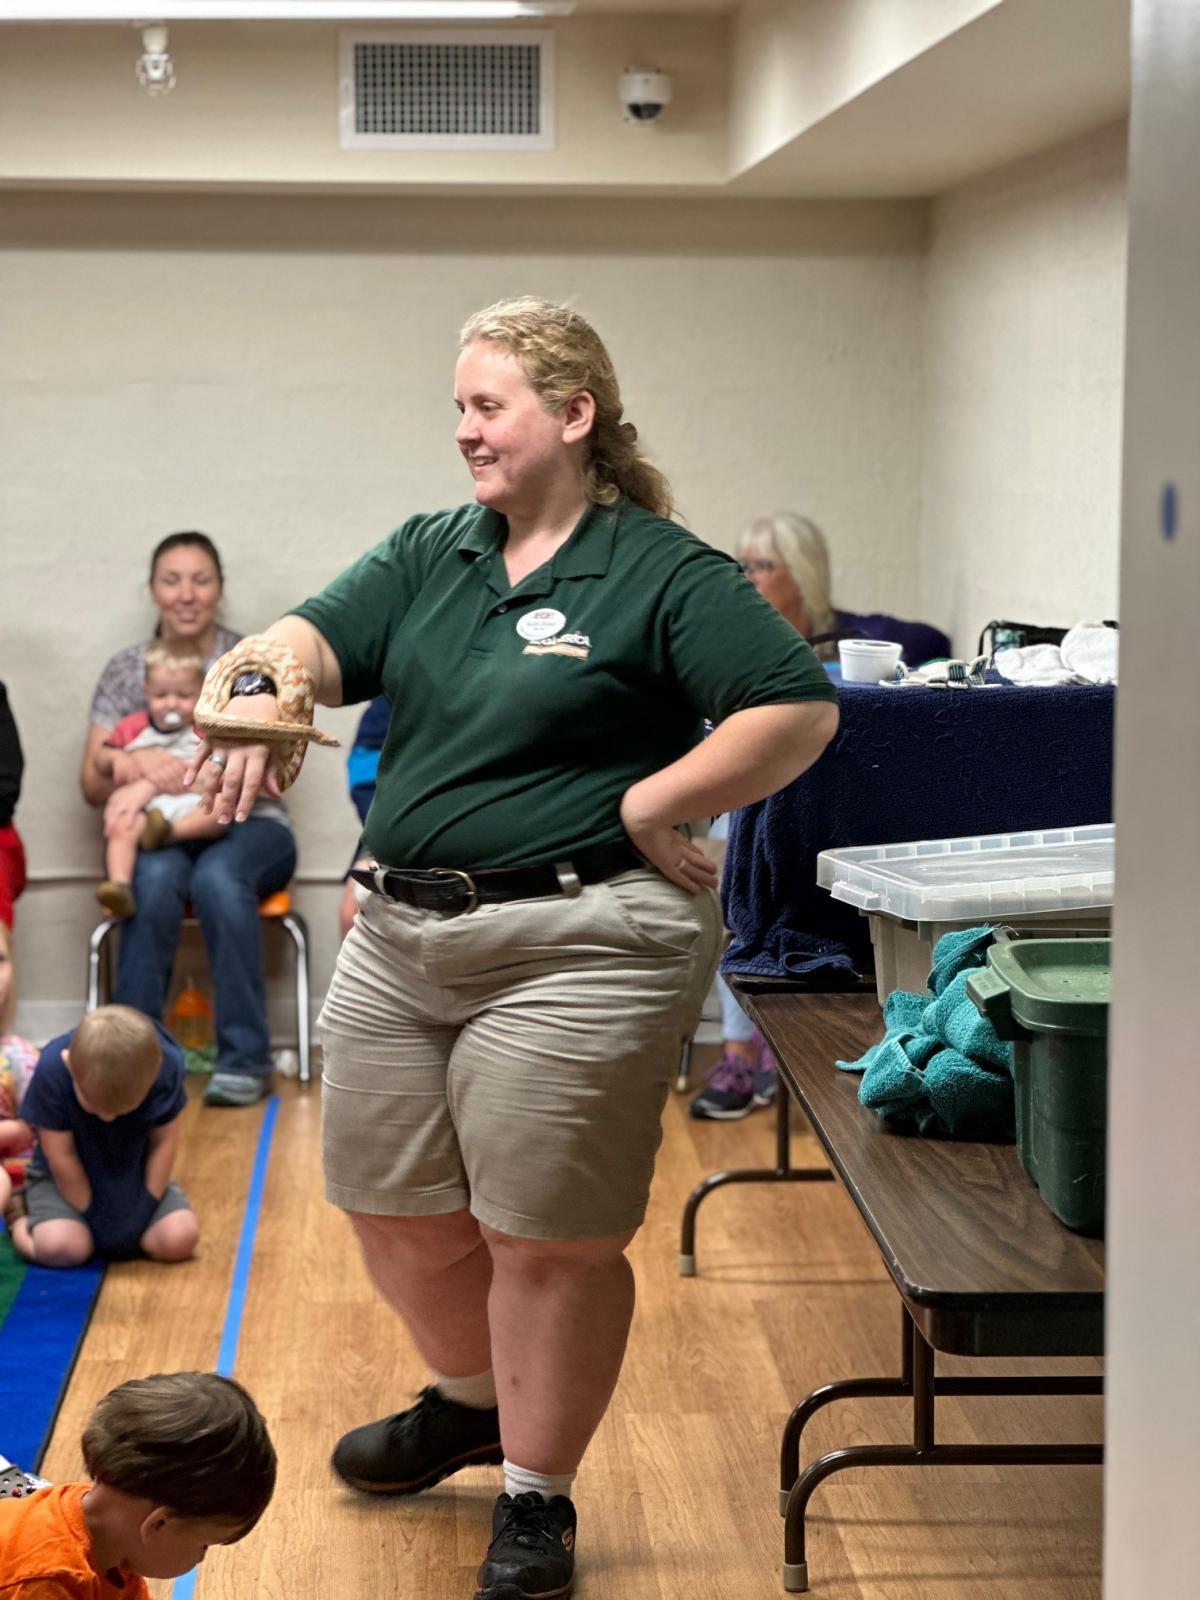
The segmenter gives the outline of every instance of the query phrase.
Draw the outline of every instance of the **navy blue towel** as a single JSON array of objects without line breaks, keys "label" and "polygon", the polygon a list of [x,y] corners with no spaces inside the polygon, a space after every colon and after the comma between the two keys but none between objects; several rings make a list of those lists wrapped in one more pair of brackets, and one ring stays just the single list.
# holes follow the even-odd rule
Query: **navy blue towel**
[{"label": "navy blue towel", "polygon": [[777,794],[732,814],[722,891],[731,941],[721,963],[724,972],[773,978],[871,971],[873,965],[867,920],[816,885],[816,857],[823,849],[1092,824],[1111,821],[1114,691],[1110,686],[1000,687],[954,690],[843,684],[840,690],[841,724],[836,739],[812,770]]}]

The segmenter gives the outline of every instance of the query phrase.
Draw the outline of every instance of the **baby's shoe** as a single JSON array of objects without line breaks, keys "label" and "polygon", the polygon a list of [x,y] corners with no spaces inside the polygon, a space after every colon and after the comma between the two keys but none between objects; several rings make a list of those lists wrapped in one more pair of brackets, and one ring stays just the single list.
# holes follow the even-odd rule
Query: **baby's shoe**
[{"label": "baby's shoe", "polygon": [[156,808],[148,808],[145,813],[145,821],[139,843],[141,849],[147,851],[155,851],[170,843],[173,833],[172,824],[162,812]]},{"label": "baby's shoe", "polygon": [[131,884],[105,880],[97,887],[96,896],[100,904],[112,915],[120,919],[126,919],[134,915],[136,906]]}]

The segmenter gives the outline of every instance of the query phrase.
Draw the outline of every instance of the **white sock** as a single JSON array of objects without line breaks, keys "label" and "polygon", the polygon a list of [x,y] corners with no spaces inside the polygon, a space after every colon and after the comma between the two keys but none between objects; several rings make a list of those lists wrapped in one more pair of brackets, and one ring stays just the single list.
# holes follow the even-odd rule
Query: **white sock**
[{"label": "white sock", "polygon": [[461,1405],[478,1409],[495,1408],[497,1399],[494,1377],[491,1368],[479,1374],[459,1377],[450,1377],[433,1373],[433,1384],[442,1396]]},{"label": "white sock", "polygon": [[518,1466],[506,1458],[503,1463],[504,1475],[504,1492],[514,1497],[522,1493],[537,1492],[547,1501],[557,1495],[569,1497],[577,1473],[553,1475],[540,1473]]}]

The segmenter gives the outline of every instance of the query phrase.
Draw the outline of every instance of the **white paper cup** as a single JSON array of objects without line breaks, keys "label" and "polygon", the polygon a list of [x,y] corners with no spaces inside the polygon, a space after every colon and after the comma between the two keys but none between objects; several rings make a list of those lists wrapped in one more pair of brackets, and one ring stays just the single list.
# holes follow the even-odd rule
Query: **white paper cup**
[{"label": "white paper cup", "polygon": [[842,640],[838,646],[842,675],[846,682],[877,683],[893,675],[902,655],[902,646],[894,642],[865,639]]}]

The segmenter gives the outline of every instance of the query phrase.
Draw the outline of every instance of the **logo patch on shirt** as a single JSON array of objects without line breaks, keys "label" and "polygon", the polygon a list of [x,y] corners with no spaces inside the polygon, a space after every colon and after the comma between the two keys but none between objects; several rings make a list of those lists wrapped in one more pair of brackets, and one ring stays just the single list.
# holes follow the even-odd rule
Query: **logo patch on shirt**
[{"label": "logo patch on shirt", "polygon": [[531,642],[525,645],[522,654],[535,656],[552,655],[568,656],[580,660],[587,660],[590,653],[590,636],[580,633],[563,633],[547,639]]}]

